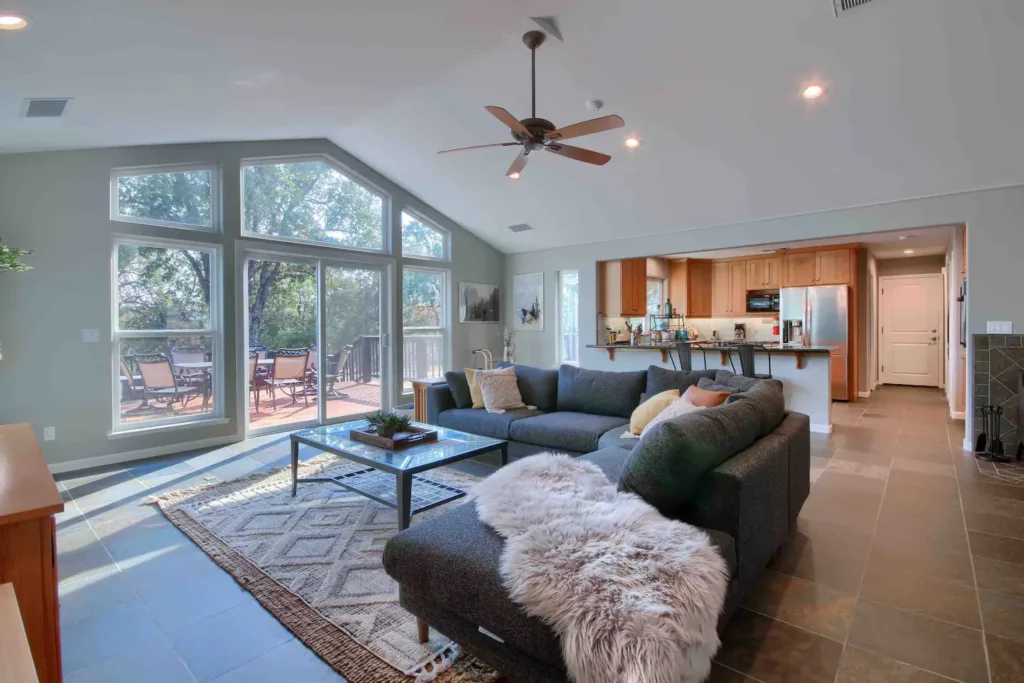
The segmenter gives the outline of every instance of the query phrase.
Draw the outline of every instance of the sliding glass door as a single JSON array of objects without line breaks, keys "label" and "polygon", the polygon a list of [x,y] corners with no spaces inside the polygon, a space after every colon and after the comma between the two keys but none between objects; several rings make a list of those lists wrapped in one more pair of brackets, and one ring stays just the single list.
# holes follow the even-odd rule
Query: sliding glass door
[{"label": "sliding glass door", "polygon": [[382,320],[386,267],[325,260],[263,254],[250,256],[245,260],[248,309],[244,350],[249,432],[270,432],[351,419],[388,407],[388,361],[383,351]]}]

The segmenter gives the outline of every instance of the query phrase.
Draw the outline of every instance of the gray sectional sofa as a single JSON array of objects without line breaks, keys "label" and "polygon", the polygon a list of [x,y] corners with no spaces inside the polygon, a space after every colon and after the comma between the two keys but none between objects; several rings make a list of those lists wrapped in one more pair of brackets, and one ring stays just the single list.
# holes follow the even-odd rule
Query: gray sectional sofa
[{"label": "gray sectional sofa", "polygon": [[[810,438],[808,416],[784,410],[781,384],[773,380],[753,380],[722,371],[675,372],[652,366],[648,371],[613,373],[564,366],[557,371],[515,366],[523,401],[537,408],[496,415],[465,407],[469,389],[458,373],[449,373],[448,384],[432,387],[427,394],[430,423],[510,440],[510,458],[546,451],[572,453],[598,465],[622,489],[635,492],[667,516],[699,526],[707,532],[730,568],[731,582],[719,625],[724,625],[788,535],[810,488]],[[384,552],[384,568],[400,585],[400,601],[404,607],[516,682],[564,683],[567,679],[556,634],[538,618],[530,617],[506,595],[498,571],[504,540],[478,519],[475,504],[469,503],[417,524],[389,539]],[[722,405],[664,422],[639,440],[622,438],[633,410],[644,397],[672,388],[684,390],[705,377],[736,392]]]}]

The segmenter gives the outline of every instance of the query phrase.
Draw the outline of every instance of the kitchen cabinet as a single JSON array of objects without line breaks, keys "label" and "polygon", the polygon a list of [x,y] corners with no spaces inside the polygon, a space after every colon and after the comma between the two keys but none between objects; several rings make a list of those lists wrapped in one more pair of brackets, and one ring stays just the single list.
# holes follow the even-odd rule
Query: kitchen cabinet
[{"label": "kitchen cabinet", "polygon": [[713,263],[712,311],[712,315],[716,317],[728,316],[731,302],[730,295],[730,264],[726,262]]},{"label": "kitchen cabinet", "polygon": [[672,262],[669,277],[669,298],[679,313],[688,317],[710,317],[712,313],[712,304],[713,282],[712,265],[710,261],[682,260]]},{"label": "kitchen cabinet", "polygon": [[620,305],[618,314],[624,317],[630,317],[645,316],[647,312],[647,258],[627,259],[620,261]]},{"label": "kitchen cabinet", "polygon": [[746,298],[747,294],[746,279],[747,272],[745,262],[740,261],[730,263],[730,314],[735,315],[746,315]]},{"label": "kitchen cabinet", "polygon": [[747,270],[747,265],[745,261],[715,262],[712,267],[712,316],[723,316],[746,315]]},{"label": "kitchen cabinet", "polygon": [[756,259],[746,261],[746,287],[748,291],[780,288],[782,281],[782,257],[773,257],[772,258]]},{"label": "kitchen cabinet", "polygon": [[838,249],[792,254],[788,254],[783,257],[783,286],[792,287],[821,285],[852,284],[853,280],[852,257],[852,249]]}]

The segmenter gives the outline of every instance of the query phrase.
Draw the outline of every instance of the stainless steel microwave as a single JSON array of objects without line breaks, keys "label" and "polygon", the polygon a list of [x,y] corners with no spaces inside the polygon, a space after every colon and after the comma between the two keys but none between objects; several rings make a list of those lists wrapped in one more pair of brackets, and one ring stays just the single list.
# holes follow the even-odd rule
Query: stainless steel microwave
[{"label": "stainless steel microwave", "polygon": [[778,293],[761,293],[749,292],[747,296],[746,308],[748,313],[778,313],[780,309],[780,297]]}]

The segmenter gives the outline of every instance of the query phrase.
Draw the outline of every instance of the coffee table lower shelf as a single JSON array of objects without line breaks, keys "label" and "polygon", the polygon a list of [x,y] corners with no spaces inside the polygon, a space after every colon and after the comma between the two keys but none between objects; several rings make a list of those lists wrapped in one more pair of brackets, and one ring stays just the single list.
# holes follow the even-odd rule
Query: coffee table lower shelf
[{"label": "coffee table lower shelf", "polygon": [[[366,468],[335,477],[313,477],[296,479],[294,483],[331,483],[371,499],[381,504],[399,511],[400,515],[399,524],[400,530],[408,527],[411,515],[428,510],[467,495],[465,491],[415,475],[394,475],[372,468]],[[409,478],[409,485],[403,487],[402,478]]]}]

